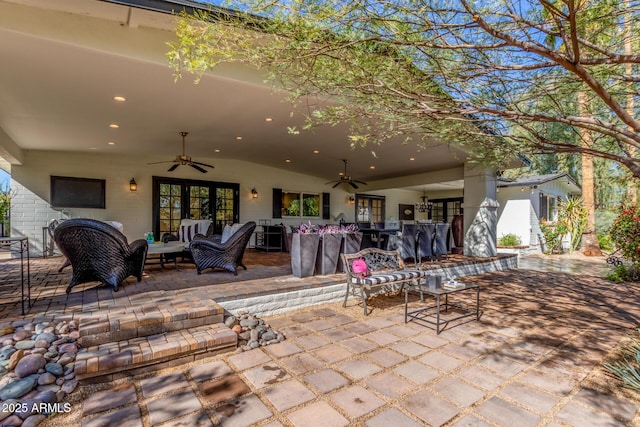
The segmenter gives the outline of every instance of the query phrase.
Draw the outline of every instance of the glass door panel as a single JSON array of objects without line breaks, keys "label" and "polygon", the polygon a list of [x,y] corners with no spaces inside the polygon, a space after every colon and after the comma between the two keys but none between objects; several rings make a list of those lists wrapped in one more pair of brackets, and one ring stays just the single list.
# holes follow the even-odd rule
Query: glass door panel
[{"label": "glass door panel", "polygon": [[178,230],[181,217],[181,210],[182,186],[175,184],[160,184],[159,211],[160,227],[158,239],[163,233],[176,233]]}]

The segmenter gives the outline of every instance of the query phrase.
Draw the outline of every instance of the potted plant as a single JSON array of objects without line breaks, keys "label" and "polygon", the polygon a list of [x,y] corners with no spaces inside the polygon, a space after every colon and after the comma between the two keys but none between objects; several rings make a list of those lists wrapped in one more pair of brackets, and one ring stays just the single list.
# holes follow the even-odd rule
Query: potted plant
[{"label": "potted plant", "polygon": [[291,258],[292,274],[298,277],[306,277],[314,275],[317,255],[319,246],[320,236],[317,231],[317,226],[313,225],[309,222],[298,227],[292,227],[292,238],[290,254]]},{"label": "potted plant", "polygon": [[[350,224],[346,225],[341,225],[341,232],[343,235],[341,253],[353,253],[358,252],[361,248],[363,233],[359,231],[358,225],[354,224]],[[337,270],[341,272],[345,271],[340,259]]]},{"label": "potted plant", "polygon": [[323,226],[320,226],[317,231],[320,236],[319,246],[316,261],[316,272],[321,275],[332,274],[336,273],[340,255],[340,251],[342,246],[343,234],[342,227],[338,225],[327,225]]}]

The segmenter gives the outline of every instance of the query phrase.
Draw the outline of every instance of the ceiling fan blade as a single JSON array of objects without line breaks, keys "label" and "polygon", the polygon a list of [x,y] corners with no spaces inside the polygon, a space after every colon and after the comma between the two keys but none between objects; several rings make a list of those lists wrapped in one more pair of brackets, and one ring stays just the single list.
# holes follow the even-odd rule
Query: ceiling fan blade
[{"label": "ceiling fan blade", "polygon": [[167,163],[174,163],[175,161],[176,160],[172,160],[170,161],[161,161],[148,163],[148,165],[156,164]]},{"label": "ceiling fan blade", "polygon": [[203,173],[207,173],[207,170],[206,170],[199,166],[193,163],[196,163],[194,162],[189,164],[191,165],[190,166],[199,171]]},{"label": "ceiling fan blade", "polygon": [[341,182],[339,182],[335,183],[332,187],[333,188],[335,188],[341,184]]},{"label": "ceiling fan blade", "polygon": [[352,181],[347,182],[355,189],[358,189],[358,186]]},{"label": "ceiling fan blade", "polygon": [[175,163],[175,164],[171,166],[168,170],[168,172],[174,171],[180,164],[179,163]]},{"label": "ceiling fan blade", "polygon": [[212,165],[207,164],[199,162],[197,162],[193,161],[193,162],[190,163],[193,164],[194,164],[206,167],[213,168],[215,167]]},{"label": "ceiling fan blade", "polygon": [[368,184],[362,181],[357,180],[353,180],[351,181],[359,184],[366,185]]}]

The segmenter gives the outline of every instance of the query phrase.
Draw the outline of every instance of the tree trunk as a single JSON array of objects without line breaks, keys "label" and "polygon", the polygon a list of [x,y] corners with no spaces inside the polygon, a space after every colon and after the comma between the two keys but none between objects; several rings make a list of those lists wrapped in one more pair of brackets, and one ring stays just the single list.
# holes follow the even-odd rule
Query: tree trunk
[{"label": "tree trunk", "polygon": [[[587,213],[587,221],[582,238],[582,246],[583,254],[587,256],[602,256],[602,252],[597,238],[596,227],[595,204],[594,183],[593,156],[583,153],[581,154],[582,172],[582,195]],[[588,100],[587,95],[582,91],[578,91],[578,109],[580,114],[588,115]],[[591,133],[585,129],[579,128],[579,133],[583,147],[587,148],[591,147],[593,141]]]},{"label": "tree trunk", "polygon": [[[631,13],[629,12],[631,7],[630,0],[625,1],[626,10],[624,24],[625,41],[624,46],[626,55],[633,55],[631,40],[632,40],[632,34]],[[635,116],[634,97],[636,90],[633,82],[627,82],[627,90],[626,109],[628,113]],[[638,200],[636,180],[632,178],[628,183],[627,190],[627,199],[633,206],[637,206]],[[625,66],[625,72],[626,76],[631,77],[633,74],[633,64],[627,63]],[[636,150],[635,146],[629,145],[629,155],[631,158],[635,158]]]}]

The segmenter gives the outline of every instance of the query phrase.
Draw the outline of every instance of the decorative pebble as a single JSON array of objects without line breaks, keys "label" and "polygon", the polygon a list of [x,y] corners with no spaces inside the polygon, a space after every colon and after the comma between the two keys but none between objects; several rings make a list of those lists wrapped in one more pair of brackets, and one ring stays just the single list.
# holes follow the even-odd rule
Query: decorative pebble
[{"label": "decorative pebble", "polygon": [[[0,325],[0,400],[6,403],[12,399],[16,403],[59,403],[64,401],[67,395],[77,388],[78,382],[73,371],[78,347],[77,340],[79,336],[77,321],[39,322],[19,320],[11,323]],[[42,414],[19,412],[6,412],[0,412],[0,427],[9,425],[33,427],[41,424],[46,417]]]},{"label": "decorative pebble", "polygon": [[[238,334],[238,345],[236,352],[242,352],[257,348],[262,345],[268,345],[281,342],[285,339],[284,335],[270,328],[263,319],[259,319],[255,316],[250,315],[246,311],[238,312],[236,316],[230,316],[225,320],[225,324]],[[239,318],[239,324],[232,326]]]},{"label": "decorative pebble", "polygon": [[12,399],[16,399],[23,396],[33,389],[34,386],[36,385],[38,376],[37,375],[33,376],[28,376],[28,377],[19,379],[8,384],[1,389],[0,390],[0,399],[3,400]]},{"label": "decorative pebble", "polygon": [[63,375],[64,374],[64,370],[63,366],[59,363],[51,362],[46,364],[44,368],[45,368],[46,372],[48,372],[58,377]]},{"label": "decorative pebble", "polygon": [[17,349],[25,349],[25,350],[34,348],[35,346],[35,341],[33,340],[24,340],[16,342],[15,347]]},{"label": "decorative pebble", "polygon": [[38,384],[41,385],[46,385],[54,383],[56,379],[55,375],[52,374],[48,372],[45,373],[40,375],[38,379]]},{"label": "decorative pebble", "polygon": [[45,366],[46,361],[43,355],[39,354],[30,354],[23,357],[18,363],[15,368],[15,373],[19,378],[23,378],[28,376],[37,372]]}]

